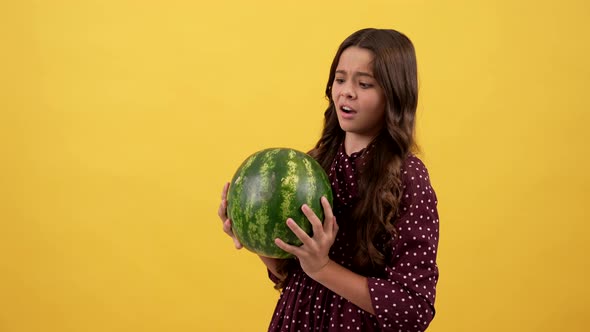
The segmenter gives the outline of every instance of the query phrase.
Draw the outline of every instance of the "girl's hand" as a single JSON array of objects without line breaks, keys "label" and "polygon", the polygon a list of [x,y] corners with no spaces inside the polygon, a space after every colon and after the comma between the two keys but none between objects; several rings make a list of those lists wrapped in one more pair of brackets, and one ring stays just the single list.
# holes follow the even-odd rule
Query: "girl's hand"
[{"label": "girl's hand", "polygon": [[243,246],[239,241],[234,234],[232,230],[231,220],[227,216],[227,194],[229,187],[229,183],[226,183],[223,188],[222,193],[221,199],[221,203],[218,210],[218,215],[221,220],[223,224],[223,231],[230,236],[233,240],[236,249],[241,249]]},{"label": "girl's hand", "polygon": [[287,219],[286,223],[296,236],[304,243],[299,247],[287,244],[279,238],[275,239],[275,244],[282,249],[289,253],[293,254],[297,257],[304,272],[310,276],[318,272],[330,262],[329,251],[335,240],[338,228],[333,212],[327,199],[322,196],[321,201],[323,208],[325,217],[323,225],[320,220],[307,204],[302,206],[302,210],[312,225],[313,233],[313,238],[306,233],[291,219]]}]

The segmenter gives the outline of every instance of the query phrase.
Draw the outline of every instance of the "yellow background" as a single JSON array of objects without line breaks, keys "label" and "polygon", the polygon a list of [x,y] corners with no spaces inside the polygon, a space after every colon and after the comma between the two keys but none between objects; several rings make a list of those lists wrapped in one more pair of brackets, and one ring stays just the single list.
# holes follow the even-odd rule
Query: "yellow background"
[{"label": "yellow background", "polygon": [[325,103],[323,92],[331,59],[340,41],[361,27],[391,27],[406,33],[414,42],[418,53],[421,90],[418,123],[418,139],[440,201],[441,229],[437,315],[428,331],[587,331],[589,320],[588,252],[589,144],[590,8],[587,1],[492,0],[484,1],[213,1],[2,1],[0,14],[0,332],[45,331],[263,331],[267,327],[277,296],[258,258],[246,251],[235,251],[216,215],[221,187],[247,155],[265,147],[284,146],[307,150],[318,140]]}]

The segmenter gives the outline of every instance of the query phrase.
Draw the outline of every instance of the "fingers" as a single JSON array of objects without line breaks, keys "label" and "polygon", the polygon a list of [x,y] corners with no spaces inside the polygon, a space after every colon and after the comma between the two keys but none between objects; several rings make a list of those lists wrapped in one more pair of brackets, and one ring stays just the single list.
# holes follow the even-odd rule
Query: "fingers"
[{"label": "fingers", "polygon": [[220,205],[218,209],[218,215],[222,222],[224,222],[227,218],[227,194],[229,187],[229,182],[224,185],[224,186],[222,190],[221,201]]},{"label": "fingers", "polygon": [[313,245],[313,241],[309,235],[299,227],[299,226],[293,219],[289,218],[286,223],[287,223],[287,225],[291,230],[303,244],[309,246]]},{"label": "fingers", "polygon": [[308,205],[304,204],[301,209],[304,214],[307,218],[312,226],[314,236],[320,238],[323,236],[322,222],[321,221],[314,212]]},{"label": "fingers", "polygon": [[312,237],[302,230],[296,222],[290,218],[286,221],[287,225],[290,229],[303,244],[299,246],[290,245],[279,238],[274,239],[275,245],[286,252],[291,254],[297,257],[304,272],[309,275],[314,274],[325,266],[330,262],[329,251],[335,240],[338,227],[336,220],[329,202],[325,197],[321,197],[321,202],[325,218],[323,223],[309,206],[305,204],[300,208],[312,226],[314,235]]},{"label": "fingers", "polygon": [[296,246],[290,245],[281,240],[280,238],[276,238],[275,240],[275,244],[280,248],[288,253],[289,253],[298,257],[302,256],[303,251],[301,248]]},{"label": "fingers", "polygon": [[220,205],[218,209],[218,215],[222,222],[223,226],[223,231],[233,239],[234,245],[236,249],[241,249],[243,246],[234,234],[232,228],[232,224],[230,220],[227,215],[227,206],[228,204],[227,199],[227,195],[230,183],[228,181],[223,187],[221,195],[221,201]]},{"label": "fingers", "polygon": [[227,218],[227,200],[222,200],[218,209],[218,215],[222,222],[226,220]]},{"label": "fingers", "polygon": [[305,254],[309,247],[316,247],[314,240],[304,231],[298,225],[293,219],[289,218],[286,222],[287,225],[302,243],[302,246],[294,246],[289,244],[277,237],[274,242],[277,246],[285,251],[298,257],[300,257]]},{"label": "fingers", "polygon": [[302,210],[305,215],[312,225],[313,229],[314,237],[322,238],[325,234],[330,237],[335,234],[334,230],[335,218],[332,209],[328,200],[325,196],[322,196],[321,201],[324,213],[324,221],[323,226],[321,221],[309,206],[305,205],[302,206]]},{"label": "fingers", "polygon": [[337,227],[336,223],[335,222],[335,217],[333,213],[333,211],[328,200],[325,196],[322,196],[321,201],[322,207],[323,205],[324,217],[324,222],[323,226],[324,232],[326,232],[328,236],[331,236],[335,234],[334,229],[335,225]]},{"label": "fingers", "polygon": [[238,239],[235,236],[231,239],[233,239],[234,245],[236,249],[241,249],[243,246]]},{"label": "fingers", "polygon": [[222,194],[221,198],[222,200],[226,200],[227,198],[227,194],[229,187],[229,182],[226,182],[222,190]]},{"label": "fingers", "polygon": [[236,248],[236,249],[240,249],[244,246],[241,243],[234,234],[232,230],[232,224],[230,219],[228,219],[223,222],[223,231],[232,238],[233,241]]},{"label": "fingers", "polygon": [[223,223],[223,231],[227,234],[233,237],[233,235],[231,221],[230,219],[226,219]]}]

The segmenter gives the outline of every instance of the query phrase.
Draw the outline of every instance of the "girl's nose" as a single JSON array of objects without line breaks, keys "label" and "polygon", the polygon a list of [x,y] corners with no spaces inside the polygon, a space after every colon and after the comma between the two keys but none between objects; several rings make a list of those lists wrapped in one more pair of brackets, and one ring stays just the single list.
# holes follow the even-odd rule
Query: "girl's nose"
[{"label": "girl's nose", "polygon": [[350,84],[346,84],[342,89],[341,92],[341,96],[348,98],[353,98],[355,97],[355,93],[354,90]]}]

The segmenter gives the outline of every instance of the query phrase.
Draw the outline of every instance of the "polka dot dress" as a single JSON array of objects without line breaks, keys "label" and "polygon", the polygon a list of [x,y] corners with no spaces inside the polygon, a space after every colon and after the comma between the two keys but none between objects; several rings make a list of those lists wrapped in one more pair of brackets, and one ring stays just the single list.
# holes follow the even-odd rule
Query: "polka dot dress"
[{"label": "polka dot dress", "polygon": [[[438,270],[436,263],[439,225],[436,196],[430,184],[428,173],[423,163],[416,156],[409,156],[402,166],[403,195],[400,207],[400,214],[396,222],[397,236],[394,242],[384,240],[380,247],[389,246],[389,262],[384,270],[367,274],[368,286],[375,315],[370,314],[311,279],[299,268],[290,274],[278,302],[269,327],[270,331],[424,331],[434,316],[434,304]],[[348,157],[341,146],[329,172],[335,196],[333,209],[338,221],[340,228],[330,254],[331,259],[345,267],[351,268],[351,261],[354,254],[355,226],[349,218],[351,208],[357,199],[356,183],[357,167],[361,167],[366,158],[370,158],[371,146]]]}]

